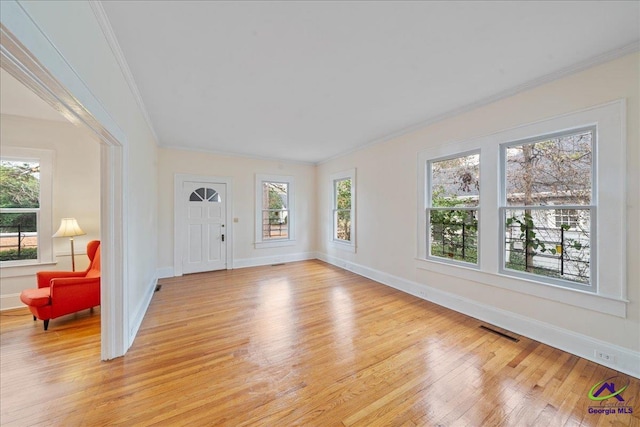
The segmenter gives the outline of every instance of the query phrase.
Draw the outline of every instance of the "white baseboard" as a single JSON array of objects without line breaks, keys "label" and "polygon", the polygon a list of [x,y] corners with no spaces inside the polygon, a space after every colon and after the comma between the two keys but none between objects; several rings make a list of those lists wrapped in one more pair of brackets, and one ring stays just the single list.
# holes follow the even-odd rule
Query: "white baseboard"
[{"label": "white baseboard", "polygon": [[238,259],[234,260],[233,268],[242,268],[260,266],[307,260],[316,259],[318,255],[314,252],[304,252],[306,253],[301,253],[278,255],[273,256],[252,258]]},{"label": "white baseboard", "polygon": [[[253,267],[299,261],[316,259],[318,255],[314,252],[307,252],[305,253],[301,253],[280,255],[263,257],[239,259],[235,259],[232,266],[228,266],[233,269],[240,268]],[[164,267],[156,269],[156,273],[158,279],[167,278],[175,277],[175,271],[173,267]]]},{"label": "white baseboard", "polygon": [[[640,353],[629,349],[533,319],[518,314],[493,307],[431,287],[427,285],[411,281],[367,267],[325,254],[318,253],[317,258],[328,263],[355,273],[407,293],[499,327],[506,329],[567,352],[640,379]],[[606,362],[595,357],[596,350],[603,351],[613,356],[611,361]]]},{"label": "white baseboard", "polygon": [[16,293],[12,294],[5,294],[0,296],[0,311],[8,310],[25,307],[25,305],[21,302],[20,297],[20,293]]},{"label": "white baseboard", "polygon": [[150,304],[158,281],[157,277],[152,279],[147,288],[144,297],[140,301],[137,306],[132,316],[129,331],[129,337],[128,348],[132,345],[135,338],[141,325]]}]

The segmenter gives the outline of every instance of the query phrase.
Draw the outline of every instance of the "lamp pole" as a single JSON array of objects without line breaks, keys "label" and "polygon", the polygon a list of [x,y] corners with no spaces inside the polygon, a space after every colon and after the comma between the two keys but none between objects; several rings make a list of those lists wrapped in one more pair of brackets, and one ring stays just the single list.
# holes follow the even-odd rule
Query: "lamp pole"
[{"label": "lamp pole", "polygon": [[72,271],[76,272],[75,271],[75,262],[74,243],[74,237],[72,236],[70,237],[71,251],[72,269]]}]

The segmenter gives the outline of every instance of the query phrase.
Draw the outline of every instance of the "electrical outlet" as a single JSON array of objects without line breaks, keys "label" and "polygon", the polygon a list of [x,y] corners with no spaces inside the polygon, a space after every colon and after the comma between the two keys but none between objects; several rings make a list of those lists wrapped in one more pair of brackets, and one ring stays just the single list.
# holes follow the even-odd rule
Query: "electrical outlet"
[{"label": "electrical outlet", "polygon": [[613,355],[600,350],[595,350],[595,358],[606,362],[612,363],[616,360],[615,359]]}]

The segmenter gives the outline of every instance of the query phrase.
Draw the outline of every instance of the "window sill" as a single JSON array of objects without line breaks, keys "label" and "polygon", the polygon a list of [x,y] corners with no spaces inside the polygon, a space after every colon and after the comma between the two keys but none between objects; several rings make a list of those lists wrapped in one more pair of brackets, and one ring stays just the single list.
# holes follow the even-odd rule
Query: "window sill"
[{"label": "window sill", "polygon": [[463,261],[455,260],[433,256],[428,256],[424,261],[447,265],[457,267],[468,269],[479,272],[480,268],[479,264],[475,264]]},{"label": "window sill", "polygon": [[30,263],[12,264],[8,265],[0,264],[0,278],[7,278],[25,276],[35,275],[40,270],[53,268],[58,262],[28,262]]},{"label": "window sill", "polygon": [[591,310],[598,312],[625,318],[628,300],[575,289],[567,288],[497,273],[492,273],[465,266],[453,265],[438,261],[415,258],[416,269],[430,271],[512,291]]},{"label": "window sill", "polygon": [[293,246],[297,243],[296,242],[295,240],[284,239],[280,240],[266,241],[259,242],[255,242],[255,248],[258,249],[269,248],[280,247]]}]

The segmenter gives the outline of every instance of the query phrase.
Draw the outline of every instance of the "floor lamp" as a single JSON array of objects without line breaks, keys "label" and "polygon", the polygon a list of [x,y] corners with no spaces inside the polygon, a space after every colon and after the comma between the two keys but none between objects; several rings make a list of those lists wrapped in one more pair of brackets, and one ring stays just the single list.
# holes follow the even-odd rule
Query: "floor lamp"
[{"label": "floor lamp", "polygon": [[52,237],[69,237],[70,239],[71,248],[72,270],[75,271],[75,265],[74,242],[74,236],[78,236],[87,234],[79,227],[76,218],[62,218],[60,226],[58,230]]}]

